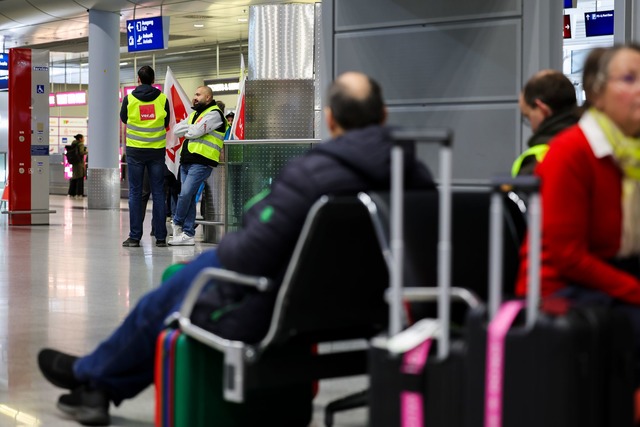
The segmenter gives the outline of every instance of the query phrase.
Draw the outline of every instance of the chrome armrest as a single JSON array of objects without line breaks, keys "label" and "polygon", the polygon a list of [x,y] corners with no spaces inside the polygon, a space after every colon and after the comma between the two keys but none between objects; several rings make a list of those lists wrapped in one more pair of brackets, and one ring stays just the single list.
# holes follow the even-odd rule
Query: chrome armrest
[{"label": "chrome armrest", "polygon": [[193,309],[204,287],[213,279],[226,283],[252,287],[261,292],[265,292],[273,289],[274,285],[273,281],[265,277],[259,276],[251,276],[219,268],[208,267],[204,269],[196,276],[191,285],[180,308],[180,318],[190,317]]},{"label": "chrome armrest", "polygon": [[212,333],[192,323],[190,317],[194,307],[205,286],[213,279],[229,283],[253,287],[262,292],[272,290],[273,282],[265,277],[251,276],[241,274],[227,270],[210,267],[202,270],[193,281],[181,306],[178,318],[181,331],[188,336],[224,354],[223,379],[223,388],[224,398],[229,401],[241,403],[244,399],[244,356],[249,347],[243,342],[226,339]]},{"label": "chrome armrest", "polygon": [[[402,298],[411,302],[427,302],[436,301],[440,290],[436,287],[407,287],[402,289]],[[480,298],[471,291],[465,288],[453,287],[450,290],[450,294],[453,299],[461,301],[467,304],[471,308],[476,308],[480,306],[481,302]],[[390,294],[390,290],[388,288],[385,293],[385,299],[388,303]]]}]

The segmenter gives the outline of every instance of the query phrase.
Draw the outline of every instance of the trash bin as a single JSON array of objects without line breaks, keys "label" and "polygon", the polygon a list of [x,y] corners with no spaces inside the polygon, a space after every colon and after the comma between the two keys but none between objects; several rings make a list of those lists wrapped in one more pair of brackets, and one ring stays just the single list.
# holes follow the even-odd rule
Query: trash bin
[{"label": "trash bin", "polygon": [[219,243],[224,232],[226,205],[226,180],[225,165],[221,163],[214,168],[211,174],[205,183],[205,187],[202,196],[202,203],[204,203],[203,224],[203,242],[208,243]]}]

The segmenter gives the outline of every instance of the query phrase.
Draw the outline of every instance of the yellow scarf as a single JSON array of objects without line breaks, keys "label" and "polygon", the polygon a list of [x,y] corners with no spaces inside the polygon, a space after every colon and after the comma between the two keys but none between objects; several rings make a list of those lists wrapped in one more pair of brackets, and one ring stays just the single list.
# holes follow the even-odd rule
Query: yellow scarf
[{"label": "yellow scarf", "polygon": [[604,114],[594,108],[590,108],[589,112],[595,119],[613,149],[613,155],[624,174],[622,185],[622,232],[619,256],[640,255],[640,139],[625,136],[619,128]]}]

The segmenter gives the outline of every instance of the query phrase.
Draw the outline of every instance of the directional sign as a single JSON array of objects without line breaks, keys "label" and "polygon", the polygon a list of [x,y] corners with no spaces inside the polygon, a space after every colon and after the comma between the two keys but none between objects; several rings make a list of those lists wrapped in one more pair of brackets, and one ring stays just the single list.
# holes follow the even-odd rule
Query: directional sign
[{"label": "directional sign", "polygon": [[0,53],[0,90],[8,90],[8,65],[9,57],[8,59],[9,53]]},{"label": "directional sign", "polygon": [[169,17],[157,17],[145,18],[126,21],[127,27],[128,52],[133,52],[163,49],[168,48]]},{"label": "directional sign", "polygon": [[607,35],[613,35],[614,31],[614,11],[612,10],[605,11],[591,12],[585,13],[585,32],[587,37]]},{"label": "directional sign", "polygon": [[570,15],[564,15],[563,37],[564,39],[571,38],[572,36]]}]

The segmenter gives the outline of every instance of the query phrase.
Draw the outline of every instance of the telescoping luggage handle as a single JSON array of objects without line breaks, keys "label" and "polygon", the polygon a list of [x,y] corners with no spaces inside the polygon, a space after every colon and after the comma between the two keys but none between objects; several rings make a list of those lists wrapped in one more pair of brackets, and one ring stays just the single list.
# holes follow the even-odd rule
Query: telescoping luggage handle
[{"label": "telescoping luggage handle", "polygon": [[502,279],[503,231],[502,223],[503,209],[502,195],[505,191],[518,190],[528,194],[527,222],[528,236],[528,284],[526,318],[526,326],[531,327],[535,323],[540,301],[540,260],[541,238],[541,200],[539,192],[540,183],[539,178],[532,176],[520,176],[515,178],[509,177],[494,177],[491,182],[493,191],[491,201],[490,216],[489,291],[489,319],[493,319],[497,313],[501,303]]},{"label": "telescoping luggage handle", "polygon": [[438,349],[438,358],[445,359],[449,352],[450,296],[451,270],[451,218],[452,206],[451,193],[452,159],[451,151],[452,139],[452,132],[448,129],[397,129],[392,131],[392,136],[394,143],[391,154],[391,214],[390,246],[392,254],[392,259],[390,307],[390,337],[398,334],[402,328],[402,294],[404,249],[403,232],[403,198],[404,170],[403,145],[409,143],[436,143],[441,145],[440,154],[439,228],[438,259],[438,288],[440,292],[438,298],[438,315],[440,326],[440,333]]}]

